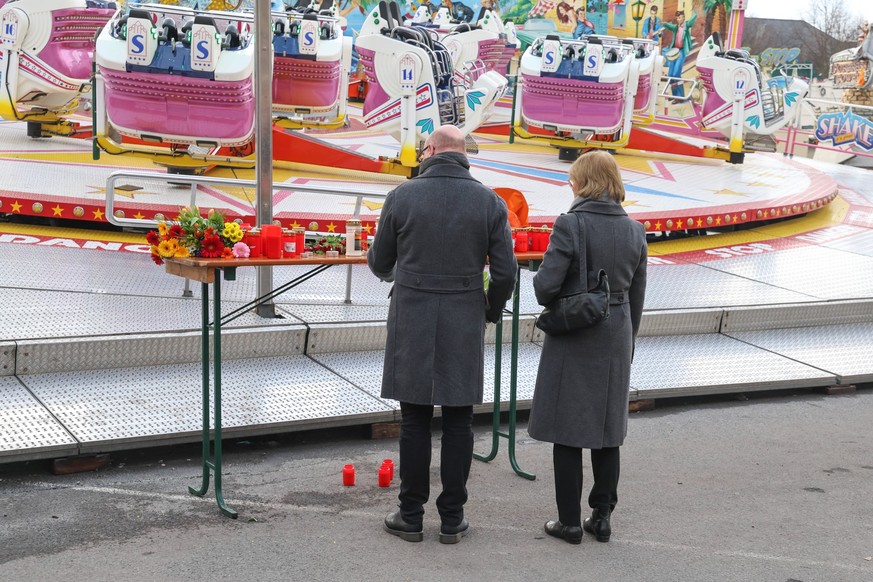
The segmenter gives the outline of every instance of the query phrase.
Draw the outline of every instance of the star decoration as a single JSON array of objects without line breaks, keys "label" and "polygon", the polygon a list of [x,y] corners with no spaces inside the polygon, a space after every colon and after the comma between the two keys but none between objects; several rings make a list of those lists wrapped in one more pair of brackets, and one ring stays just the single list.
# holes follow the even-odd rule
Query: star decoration
[{"label": "star decoration", "polygon": [[373,227],[373,225],[366,225],[361,228],[369,234],[367,235],[371,234]]},{"label": "star decoration", "polygon": [[300,222],[299,224],[296,220],[291,223],[291,228],[298,228],[301,226]]},{"label": "star decoration", "polygon": [[696,222],[697,227],[701,227],[703,223],[703,220],[699,218],[698,218]]},{"label": "star decoration", "polygon": [[[115,196],[129,198],[134,201],[135,197],[134,194],[145,195],[156,195],[156,192],[150,192],[145,190],[141,187],[133,185],[123,184],[114,188]],[[106,196],[106,188],[99,186],[87,186],[90,190],[89,194],[97,194]]]},{"label": "star decoration", "polygon": [[53,212],[53,216],[56,216],[61,217],[64,209],[59,206],[59,204],[57,204],[54,208],[52,208]]},{"label": "star decoration", "polygon": [[680,218],[680,220],[677,220],[676,224],[678,229],[681,229],[683,224],[683,222]]},{"label": "star decoration", "polygon": [[99,209],[97,209],[93,211],[92,212],[95,220],[103,220],[104,213]]},{"label": "star decoration", "polygon": [[734,214],[732,218],[732,219],[735,224],[738,220],[738,215]]},{"label": "star decoration", "polygon": [[384,205],[384,203],[380,202],[375,202],[363,200],[362,204],[372,211],[381,209]]},{"label": "star decoration", "polygon": [[11,204],[12,212],[15,213],[20,213],[20,210],[22,206],[18,201],[16,201]]},{"label": "star decoration", "polygon": [[655,224],[655,231],[660,231],[661,229],[661,222],[659,221],[658,220]]},{"label": "star decoration", "polygon": [[337,225],[334,223],[332,222],[327,225],[328,232],[336,232]]},{"label": "star decoration", "polygon": [[722,220],[720,216],[717,216],[715,219],[715,221],[716,225],[720,225]]},{"label": "star decoration", "polygon": [[145,217],[144,216],[141,212],[138,211],[134,216],[133,214],[133,218],[140,220],[141,220]]}]

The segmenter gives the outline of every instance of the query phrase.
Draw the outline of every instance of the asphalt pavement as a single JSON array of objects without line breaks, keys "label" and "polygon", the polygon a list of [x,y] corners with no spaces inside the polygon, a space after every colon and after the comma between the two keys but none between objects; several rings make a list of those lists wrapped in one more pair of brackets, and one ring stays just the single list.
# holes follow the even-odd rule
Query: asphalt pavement
[{"label": "asphalt pavement", "polygon": [[[662,403],[655,410],[631,415],[611,540],[604,545],[586,534],[580,546],[545,536],[542,523],[555,517],[550,445],[529,439],[524,422],[519,425],[518,463],[538,476],[531,482],[512,473],[505,440],[492,463],[473,462],[466,513],[474,530],[456,546],[440,545],[435,504],[439,470],[432,470],[434,493],[426,509],[424,542],[410,543],[382,532],[382,518],[396,507],[397,480],[388,488],[377,487],[377,469],[384,458],[397,459],[397,439],[365,440],[359,428],[288,434],[226,443],[224,490],[228,503],[240,512],[237,521],[221,516],[211,495],[201,500],[187,494],[187,486],[199,484],[199,446],[190,445],[113,453],[109,469],[55,477],[43,462],[0,465],[0,581],[254,581],[447,580],[678,581],[871,582],[873,574],[873,389],[866,387],[854,394],[835,396],[799,392]],[[475,447],[482,453],[491,446],[488,419],[478,418]],[[342,467],[353,462],[358,478],[355,487],[342,486]],[[586,459],[586,481],[590,485],[590,465]]]}]

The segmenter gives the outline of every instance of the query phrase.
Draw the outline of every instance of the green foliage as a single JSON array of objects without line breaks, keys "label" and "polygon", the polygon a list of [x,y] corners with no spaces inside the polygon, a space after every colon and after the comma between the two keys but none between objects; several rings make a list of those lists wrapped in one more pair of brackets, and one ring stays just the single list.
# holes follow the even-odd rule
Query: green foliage
[{"label": "green foliage", "polygon": [[709,13],[714,12],[718,6],[722,6],[727,14],[732,10],[732,6],[733,0],[704,0],[704,12]]}]

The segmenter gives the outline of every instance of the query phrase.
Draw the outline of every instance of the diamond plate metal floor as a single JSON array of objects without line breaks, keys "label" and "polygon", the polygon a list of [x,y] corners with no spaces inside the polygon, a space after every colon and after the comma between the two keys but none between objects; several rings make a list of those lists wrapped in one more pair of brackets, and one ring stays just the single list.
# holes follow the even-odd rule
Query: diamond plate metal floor
[{"label": "diamond plate metal floor", "polygon": [[[200,372],[198,363],[170,367],[161,366],[22,376],[22,382],[47,407],[78,441],[80,452],[102,451],[140,446],[197,441],[200,437],[202,394],[198,381]],[[394,409],[356,387],[305,356],[228,361],[222,367],[222,424],[228,436],[237,436],[279,432],[292,426],[299,429],[335,424],[337,418],[346,423],[388,421],[394,420]]]},{"label": "diamond plate metal floor", "polygon": [[[191,285],[192,298],[182,298],[183,280],[165,274],[142,253],[82,249],[62,243],[19,244],[0,240],[0,319],[0,462],[198,440],[200,427],[199,284]],[[837,167],[832,175],[844,186],[843,201],[805,219],[704,239],[651,245],[646,309],[632,374],[630,400],[873,381],[873,194],[867,171]],[[278,319],[267,320],[248,313],[225,328],[223,424],[228,435],[246,435],[342,424],[395,420],[398,403],[379,398],[389,284],[377,281],[364,265],[352,267],[352,303],[344,303],[347,268],[332,268],[277,298]],[[541,312],[532,292],[533,273],[522,271],[520,312],[523,316],[516,396],[522,409],[532,398],[541,347],[530,317]],[[222,284],[225,314],[255,297],[256,270],[240,268],[237,281]],[[486,345],[485,411],[490,409],[494,377],[494,345]],[[509,346],[504,343],[501,402],[509,400]],[[306,271],[305,267],[274,268],[276,286]],[[792,225],[807,225],[793,233]]]}]

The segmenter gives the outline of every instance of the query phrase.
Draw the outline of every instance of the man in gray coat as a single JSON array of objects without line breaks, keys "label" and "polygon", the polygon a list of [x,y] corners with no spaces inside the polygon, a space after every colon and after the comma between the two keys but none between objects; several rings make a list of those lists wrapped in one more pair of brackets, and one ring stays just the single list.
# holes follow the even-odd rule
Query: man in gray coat
[{"label": "man in gray coat", "polygon": [[[462,131],[453,126],[441,126],[426,141],[419,175],[387,195],[376,236],[367,256],[370,269],[380,279],[394,282],[387,321],[388,328],[381,397],[400,401],[401,413],[399,510],[385,517],[384,530],[407,541],[423,540],[423,516],[430,489],[431,431],[434,405],[442,406],[442,438],[440,467],[442,491],[436,502],[441,521],[440,542],[457,543],[470,529],[464,513],[473,446],[473,405],[483,403],[484,337],[486,321],[497,322],[514,287],[517,268],[505,202],[470,175]],[[491,282],[485,292],[482,275],[488,261]]]}]

